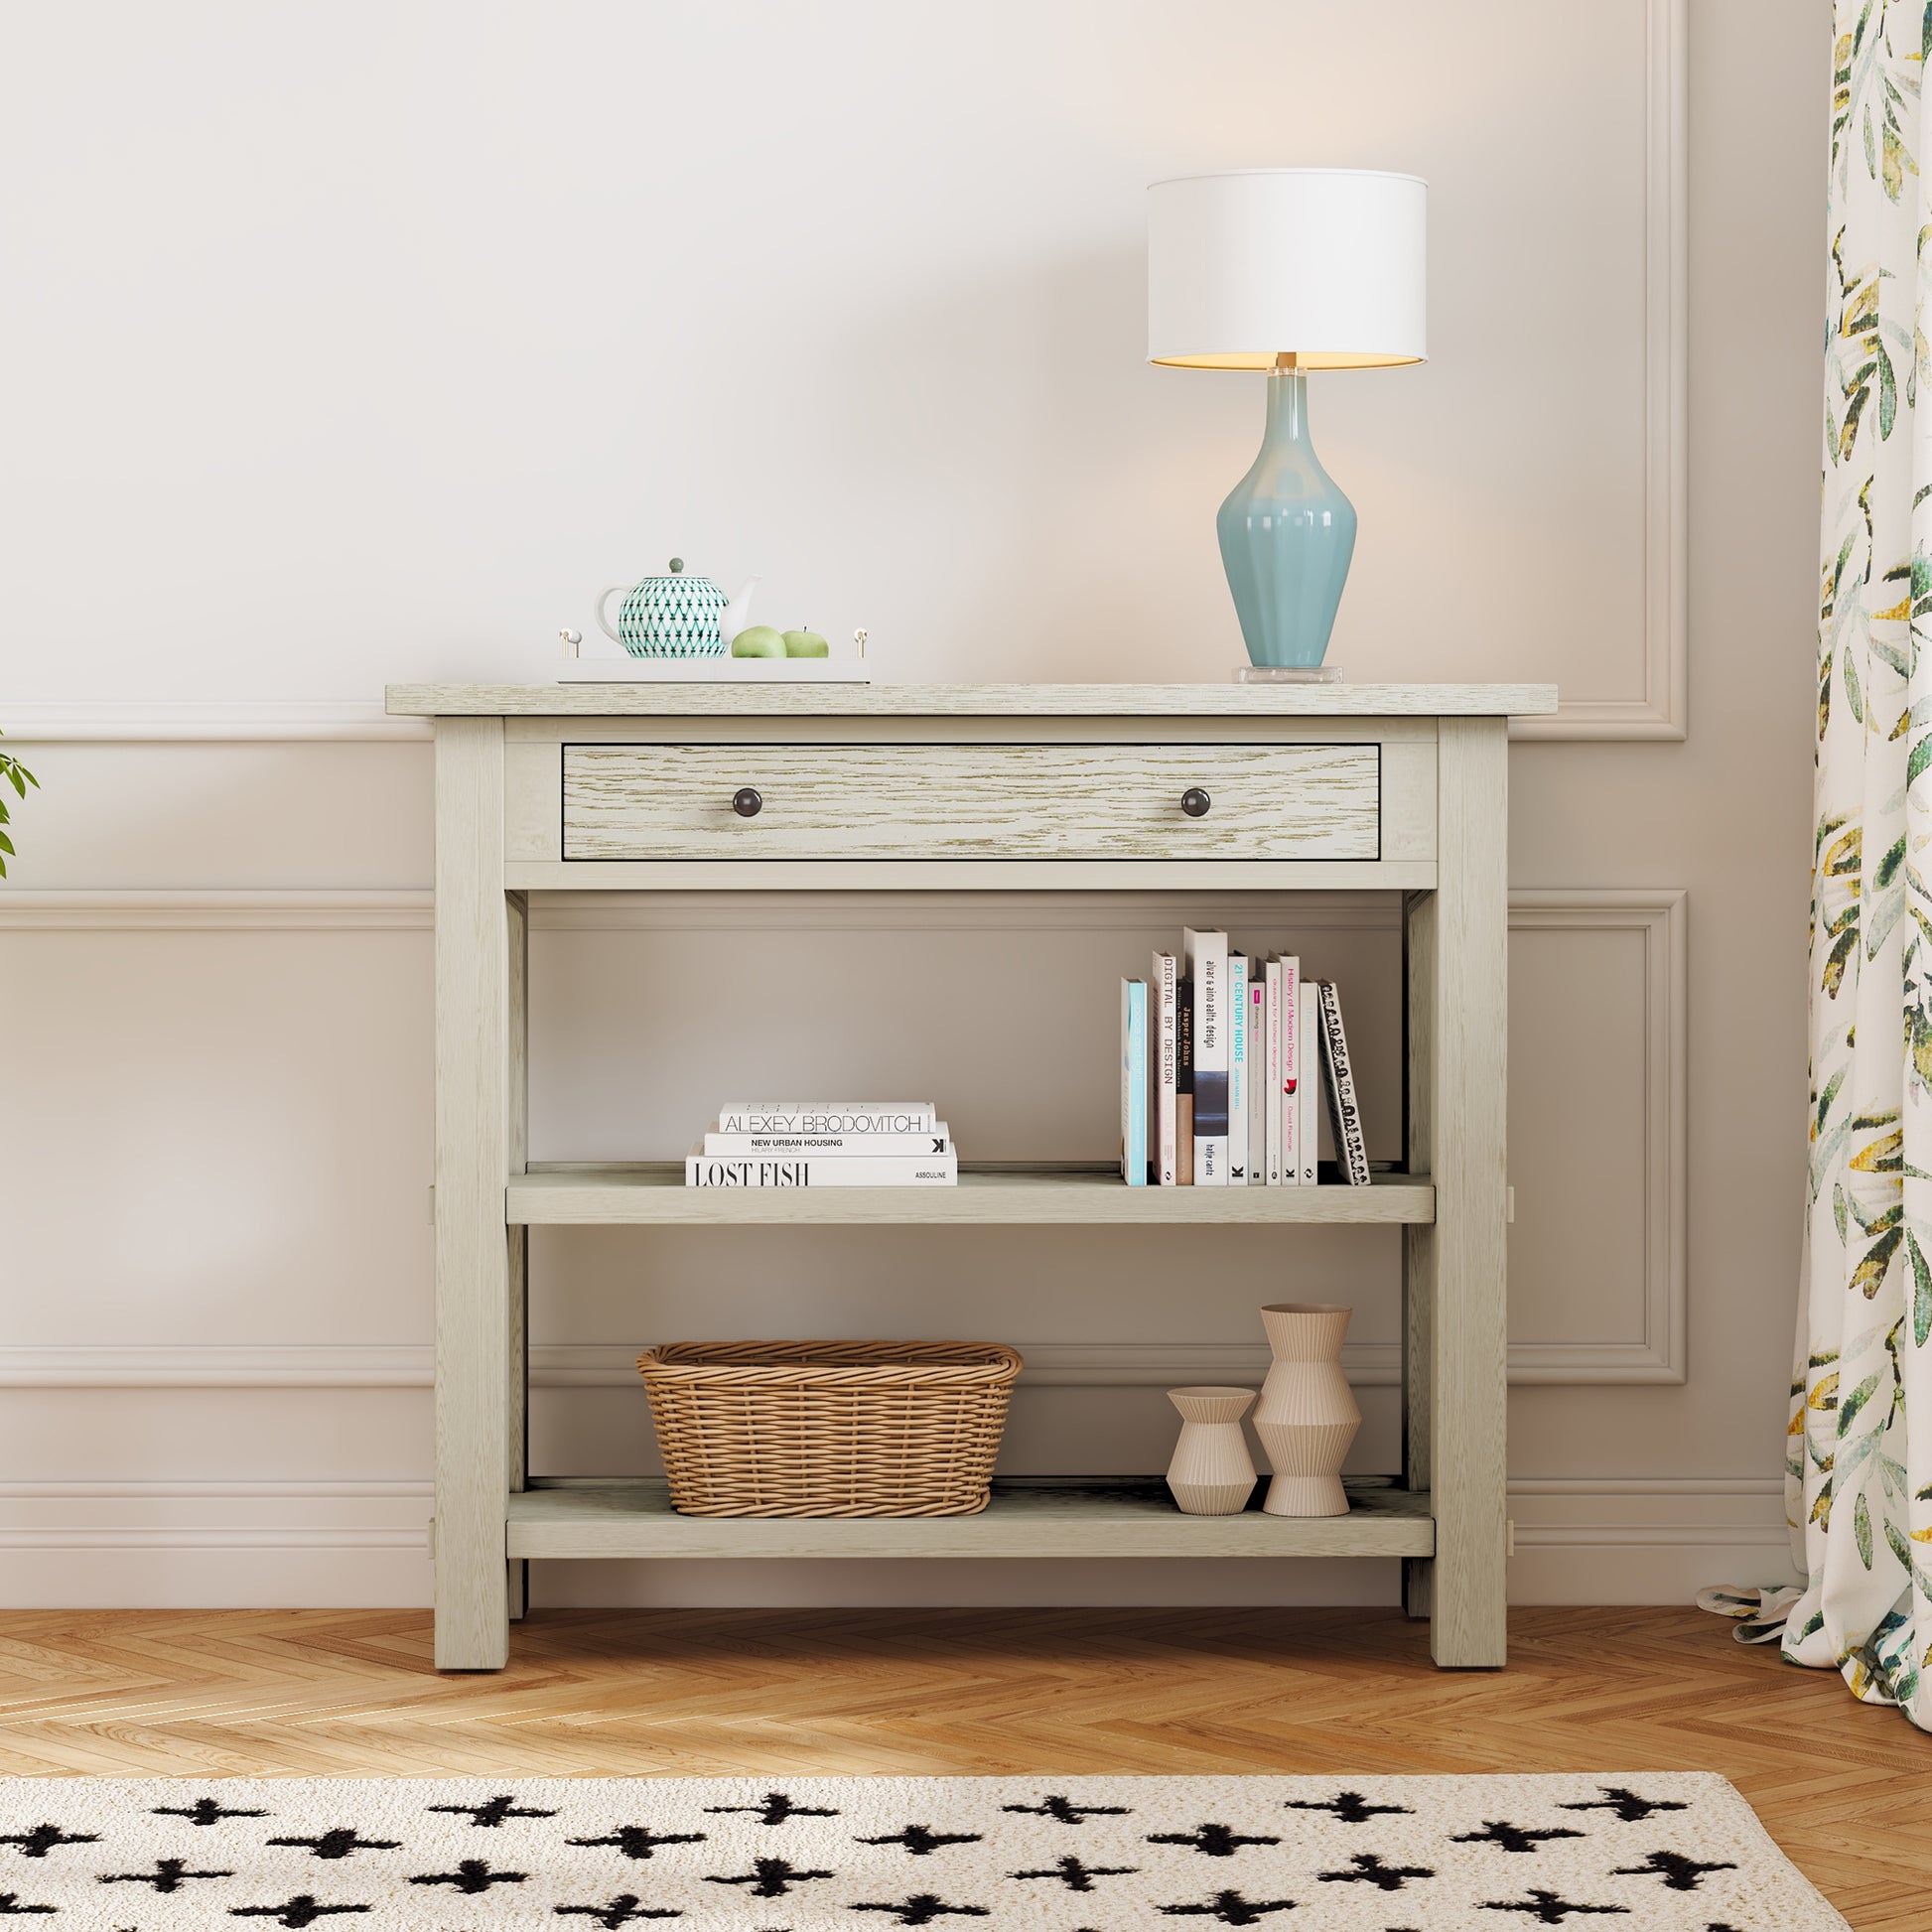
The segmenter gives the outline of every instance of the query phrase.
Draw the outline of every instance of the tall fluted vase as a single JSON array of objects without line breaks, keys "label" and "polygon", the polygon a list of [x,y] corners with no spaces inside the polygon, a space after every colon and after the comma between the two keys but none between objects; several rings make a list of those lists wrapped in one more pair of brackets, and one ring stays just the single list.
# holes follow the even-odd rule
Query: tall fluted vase
[{"label": "tall fluted vase", "polygon": [[1338,1359],[1353,1311],[1347,1306],[1291,1304],[1266,1305],[1261,1311],[1273,1359],[1253,1422],[1274,1472],[1263,1506],[1266,1513],[1313,1518],[1348,1513],[1348,1502],[1340,1480],[1341,1465],[1360,1425],[1361,1415]]}]

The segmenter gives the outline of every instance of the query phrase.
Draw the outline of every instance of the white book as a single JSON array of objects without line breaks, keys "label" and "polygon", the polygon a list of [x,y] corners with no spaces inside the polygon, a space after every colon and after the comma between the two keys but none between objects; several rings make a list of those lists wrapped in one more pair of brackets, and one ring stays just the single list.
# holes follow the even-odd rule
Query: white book
[{"label": "white book", "polygon": [[1300,1183],[1312,1186],[1317,1181],[1317,1145],[1319,1110],[1318,995],[1314,982],[1304,979],[1300,985],[1298,1038],[1300,1065],[1297,1096],[1299,1118],[1297,1131]]},{"label": "white book", "polygon": [[1250,1082],[1247,1024],[1248,959],[1232,951],[1227,957],[1228,1084],[1227,1184],[1245,1187],[1249,1170],[1248,1104]]},{"label": "white book", "polygon": [[1304,985],[1299,956],[1287,955],[1282,958],[1282,1008],[1279,1081],[1283,1116],[1281,1160],[1283,1184],[1301,1184],[1303,1176],[1302,1158],[1303,1120],[1300,1089],[1308,1067],[1307,1042],[1301,994]]},{"label": "white book", "polygon": [[1123,1179],[1129,1186],[1145,1186],[1148,1179],[1147,1124],[1149,1095],[1147,1040],[1146,982],[1122,978],[1121,987],[1121,1155]]},{"label": "white book", "polygon": [[1176,1059],[1177,1047],[1177,970],[1174,954],[1156,952],[1154,956],[1149,998],[1154,1007],[1150,1020],[1150,1078],[1153,1100],[1151,1119],[1155,1134],[1154,1163],[1159,1184],[1177,1184]]},{"label": "white book", "polygon": [[856,1156],[825,1159],[809,1156],[720,1159],[693,1152],[686,1161],[686,1185],[754,1188],[955,1185],[957,1178],[956,1156],[912,1157]]},{"label": "white book", "polygon": [[932,1103],[906,1102],[793,1101],[729,1101],[721,1107],[714,1132],[773,1134],[828,1134],[916,1133],[931,1128],[937,1116]]},{"label": "white book", "polygon": [[1229,1048],[1227,999],[1227,940],[1225,932],[1183,928],[1183,947],[1193,994],[1193,1180],[1198,1185],[1226,1185],[1228,1177]]},{"label": "white book", "polygon": [[1284,1108],[1282,972],[1284,962],[1278,957],[1269,959],[1266,969],[1266,1000],[1267,1051],[1270,1076],[1267,1103],[1266,1145],[1267,1149],[1267,1184],[1277,1185],[1285,1183],[1283,1159],[1285,1122]]},{"label": "white book", "polygon": [[930,1130],[912,1134],[763,1135],[711,1131],[704,1137],[702,1152],[708,1157],[731,1158],[809,1155],[820,1158],[882,1157],[919,1158],[951,1154],[955,1151],[948,1124],[935,1121]]},{"label": "white book", "polygon": [[1249,1162],[1248,1185],[1264,1185],[1268,1178],[1268,1143],[1267,1130],[1270,1075],[1268,1052],[1266,958],[1257,955],[1248,961],[1249,978],[1248,997],[1249,1107],[1248,1112]]},{"label": "white book", "polygon": [[1371,1180],[1364,1135],[1339,1004],[1338,991],[1333,982],[1324,980],[1315,983],[1319,1006],[1323,1089],[1340,1177],[1350,1185],[1369,1185]]}]

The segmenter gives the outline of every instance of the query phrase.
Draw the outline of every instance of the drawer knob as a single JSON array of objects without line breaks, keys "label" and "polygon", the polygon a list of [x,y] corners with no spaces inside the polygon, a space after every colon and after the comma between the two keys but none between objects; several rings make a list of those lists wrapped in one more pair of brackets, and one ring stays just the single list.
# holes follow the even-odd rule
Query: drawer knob
[{"label": "drawer knob", "polygon": [[1210,811],[1211,801],[1209,793],[1200,787],[1190,787],[1181,795],[1181,810],[1190,817],[1197,818],[1205,816]]},{"label": "drawer knob", "polygon": [[735,812],[743,818],[751,818],[759,815],[762,805],[761,794],[756,789],[748,786],[740,789],[733,796],[732,805]]}]

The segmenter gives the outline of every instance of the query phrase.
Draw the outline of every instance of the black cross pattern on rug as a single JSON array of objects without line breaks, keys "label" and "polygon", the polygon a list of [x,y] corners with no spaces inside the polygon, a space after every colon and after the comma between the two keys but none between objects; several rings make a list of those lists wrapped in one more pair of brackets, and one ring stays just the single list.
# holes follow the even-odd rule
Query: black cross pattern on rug
[{"label": "black cross pattern on rug", "polygon": [[161,1858],[156,1860],[156,1869],[150,1872],[99,1873],[97,1877],[100,1883],[138,1882],[153,1885],[157,1893],[173,1893],[182,1889],[185,1881],[197,1879],[211,1879],[235,1876],[234,1872],[227,1870],[196,1870],[188,1868],[187,1861],[177,1858]]},{"label": "black cross pattern on rug", "polygon": [[316,1858],[327,1861],[337,1861],[348,1858],[358,1851],[383,1851],[400,1849],[400,1842],[362,1839],[354,1827],[332,1829],[314,1837],[275,1837],[265,1841],[267,1846],[308,1849]]},{"label": "black cross pattern on rug", "polygon": [[1664,1800],[1659,1801],[1647,1800],[1623,1787],[1598,1786],[1604,1795],[1600,1800],[1562,1803],[1558,1808],[1585,1811],[1601,1809],[1611,1811],[1624,1823],[1646,1822],[1653,1813],[1685,1810],[1689,1808],[1685,1802]]},{"label": "black cross pattern on rug", "polygon": [[850,1905],[848,1909],[855,1911],[889,1913],[896,1915],[901,1926],[924,1926],[946,1917],[990,1917],[988,1908],[976,1905],[951,1905],[932,1893],[915,1893],[898,1903],[862,1902]]},{"label": "black cross pattern on rug", "polygon": [[925,1824],[908,1824],[899,1833],[873,1837],[859,1837],[855,1842],[871,1845],[900,1844],[912,1857],[924,1857],[947,1846],[982,1842],[983,1835],[972,1833],[935,1833]]},{"label": "black cross pattern on rug", "polygon": [[211,1827],[228,1818],[253,1818],[271,1815],[265,1811],[257,1809],[226,1809],[213,1797],[204,1797],[187,1807],[154,1807],[150,1815],[179,1817],[198,1827]]},{"label": "black cross pattern on rug", "polygon": [[827,1869],[794,1867],[783,1858],[761,1857],[754,1860],[752,1870],[742,1874],[707,1874],[706,1882],[750,1886],[750,1896],[776,1897],[787,1895],[795,1883],[834,1877],[836,1873]]},{"label": "black cross pattern on rug", "polygon": [[25,1858],[44,1859],[51,1850],[60,1846],[98,1843],[98,1834],[67,1834],[63,1828],[50,1823],[41,1823],[25,1833],[0,1835],[0,1845],[16,1845]]},{"label": "black cross pattern on rug", "polygon": [[557,1815],[555,1811],[518,1807],[512,1794],[500,1794],[478,1806],[455,1804],[433,1805],[428,1808],[432,1813],[444,1813],[469,1816],[474,1827],[493,1829],[514,1818],[549,1818]]},{"label": "black cross pattern on rug", "polygon": [[485,1860],[467,1859],[460,1862],[456,1870],[448,1873],[411,1875],[409,1882],[418,1885],[451,1885],[458,1893],[469,1894],[486,1893],[495,1884],[524,1882],[529,1874],[518,1871],[492,1871]]},{"label": "black cross pattern on rug", "polygon": [[1087,1866],[1077,1856],[1067,1855],[1059,1859],[1053,1867],[1013,1872],[1009,1875],[1017,1881],[1058,1877],[1068,1890],[1086,1892],[1094,1891],[1093,1878],[1115,1875],[1125,1875],[1138,1871],[1138,1867]]},{"label": "black cross pattern on rug", "polygon": [[1515,1854],[1535,1854],[1543,1841],[1580,1837],[1586,1835],[1573,1828],[1524,1828],[1502,1821],[1485,1821],[1483,1831],[1453,1836],[1450,1842],[1464,1844],[1493,1843],[1505,1852]]},{"label": "black cross pattern on rug", "polygon": [[1130,1808],[1104,1805],[1090,1806],[1076,1803],[1064,1794],[1046,1794],[1038,1805],[1005,1804],[1000,1808],[1006,1813],[1032,1815],[1052,1819],[1060,1823],[1077,1826],[1090,1817],[1131,1815]]},{"label": "black cross pattern on rug", "polygon": [[1698,1890],[1704,1873],[1737,1868],[1732,1862],[1703,1863],[1674,1852],[1658,1851],[1650,1854],[1644,1863],[1639,1866],[1614,1868],[1614,1875],[1656,1875],[1662,1877],[1667,1888],[1682,1891]]},{"label": "black cross pattern on rug", "polygon": [[1526,1913],[1543,1925],[1563,1925],[1570,1915],[1628,1915],[1628,1908],[1616,1904],[1602,1905],[1567,1902],[1558,1892],[1546,1888],[1532,1887],[1523,1901],[1487,1901],[1480,1907],[1485,1910]]},{"label": "black cross pattern on rug", "polygon": [[0,1892],[0,1915],[52,1914],[58,1912],[59,1908],[50,1904],[21,1902],[15,1892]]},{"label": "black cross pattern on rug", "polygon": [[1176,1903],[1159,1907],[1163,1915],[1211,1917],[1220,1923],[1237,1926],[1250,1926],[1259,1923],[1263,1917],[1295,1909],[1297,1902],[1291,1899],[1249,1901],[1237,1890],[1223,1889],[1203,1903]]},{"label": "black cross pattern on rug", "polygon": [[1328,1871],[1317,1874],[1321,1882],[1369,1882],[1386,1891],[1404,1889],[1409,1878],[1430,1878],[1437,1875],[1432,1868],[1388,1866],[1374,1853],[1357,1853],[1349,1855],[1354,1869],[1345,1871]]},{"label": "black cross pattern on rug", "polygon": [[312,1894],[300,1893],[281,1904],[228,1908],[231,1916],[272,1918],[277,1924],[297,1932],[327,1916],[365,1913],[374,1908],[366,1903],[338,1904],[322,1904]]},{"label": "black cross pattern on rug", "polygon": [[793,1817],[835,1817],[841,1814],[835,1809],[796,1805],[785,1792],[772,1791],[765,1794],[760,1804],[753,1805],[709,1806],[705,1808],[708,1815],[743,1813],[754,1814],[762,1826],[779,1826]]},{"label": "black cross pattern on rug", "polygon": [[1342,1791],[1331,1801],[1285,1801],[1285,1808],[1329,1813],[1340,1823],[1359,1824],[1381,1815],[1412,1815],[1409,1807],[1373,1804],[1357,1791]]},{"label": "black cross pattern on rug", "polygon": [[673,1833],[659,1835],[644,1827],[621,1826],[604,1837],[568,1839],[570,1846],[591,1848],[612,1847],[618,1849],[627,1858],[648,1862],[658,1846],[705,1842],[707,1834],[698,1833]]},{"label": "black cross pattern on rug", "polygon": [[1206,1856],[1218,1858],[1233,1857],[1239,1849],[1247,1846],[1280,1844],[1279,1838],[1270,1836],[1250,1836],[1238,1834],[1225,1824],[1203,1823],[1191,1833],[1169,1833],[1148,1835],[1148,1843],[1189,1847]]},{"label": "black cross pattern on rug", "polygon": [[[673,1908],[652,1908],[643,1906],[637,1895],[626,1892],[617,1895],[607,1905],[557,1906],[553,1909],[559,1916],[584,1916],[612,1932],[630,1923],[643,1920],[680,1917],[683,1913]],[[590,1843],[594,1841],[572,1841],[572,1843]]]}]

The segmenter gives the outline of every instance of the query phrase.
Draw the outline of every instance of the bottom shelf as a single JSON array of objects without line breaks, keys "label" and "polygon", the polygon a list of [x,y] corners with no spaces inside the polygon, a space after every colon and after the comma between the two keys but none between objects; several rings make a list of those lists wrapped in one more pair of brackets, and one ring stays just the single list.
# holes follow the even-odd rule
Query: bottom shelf
[{"label": "bottom shelf", "polygon": [[702,1518],[676,1514],[662,1479],[554,1479],[508,1496],[507,1553],[512,1558],[852,1558],[1433,1556],[1435,1529],[1428,1493],[1401,1489],[1386,1477],[1349,1480],[1350,1514],[1326,1518],[1275,1518],[1254,1507],[1233,1516],[1189,1516],[1176,1510],[1161,1478],[1024,1478],[995,1481],[990,1507],[978,1515],[930,1518]]}]

